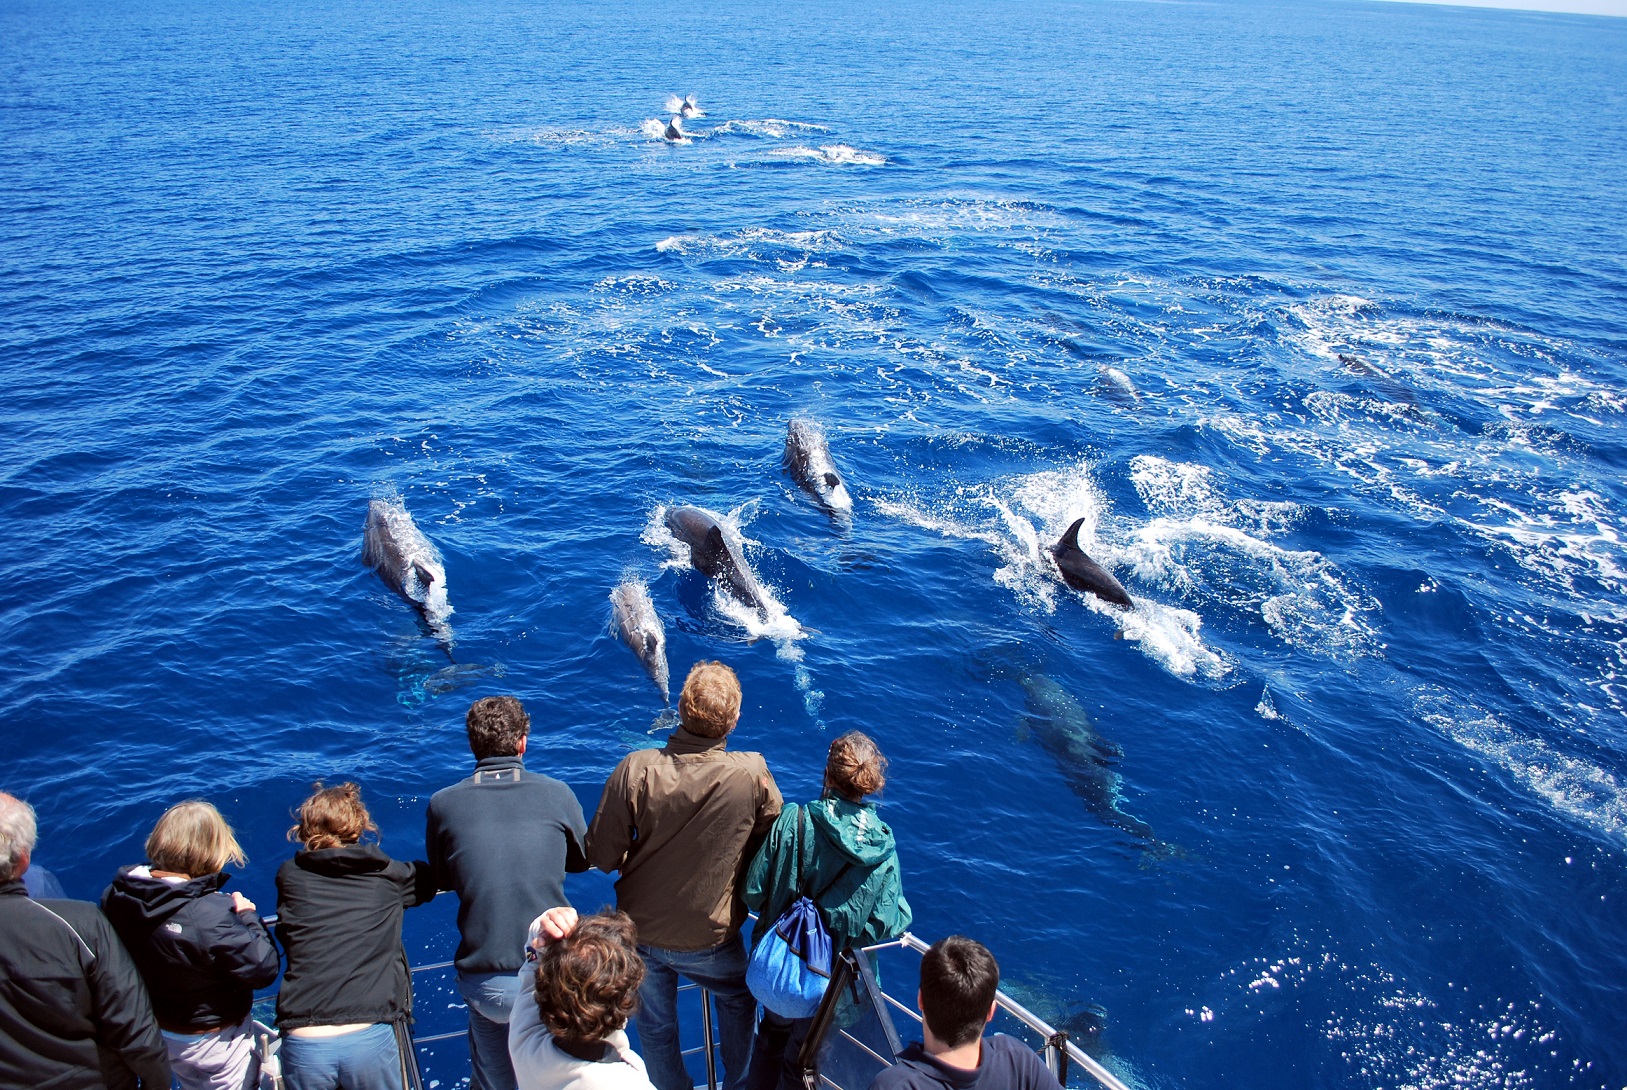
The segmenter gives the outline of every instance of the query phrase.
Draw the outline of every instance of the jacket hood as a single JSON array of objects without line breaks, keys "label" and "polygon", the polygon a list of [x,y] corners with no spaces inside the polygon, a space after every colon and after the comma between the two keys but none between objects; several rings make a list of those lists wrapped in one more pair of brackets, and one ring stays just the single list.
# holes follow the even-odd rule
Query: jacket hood
[{"label": "jacket hood", "polygon": [[177,885],[151,876],[146,865],[121,867],[104,895],[104,908],[126,911],[145,919],[165,919],[188,902],[220,890],[231,877],[223,872],[202,876]]},{"label": "jacket hood", "polygon": [[828,796],[807,804],[805,808],[816,834],[823,837],[830,845],[857,865],[870,866],[881,862],[895,851],[894,837],[891,829],[879,816],[874,804],[850,802],[839,797]]},{"label": "jacket hood", "polygon": [[340,847],[298,851],[294,858],[295,864],[304,870],[328,876],[339,876],[382,871],[391,864],[391,860],[376,844],[352,844]]}]

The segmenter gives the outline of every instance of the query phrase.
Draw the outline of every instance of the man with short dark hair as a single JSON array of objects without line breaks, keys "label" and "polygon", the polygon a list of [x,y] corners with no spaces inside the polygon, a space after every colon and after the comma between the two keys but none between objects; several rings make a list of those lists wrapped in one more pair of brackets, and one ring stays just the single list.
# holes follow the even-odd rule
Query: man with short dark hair
[{"label": "man with short dark hair", "polygon": [[38,834],[34,811],[27,803],[0,792],[0,1087],[51,1087],[55,1090],[121,1090],[138,1086],[145,1090],[168,1090],[172,1078],[167,1054],[142,978],[108,922],[92,903],[61,899],[35,901],[27,895],[24,879]]},{"label": "man with short dark hair", "polygon": [[459,988],[469,1007],[472,1090],[515,1090],[517,1084],[506,1042],[529,923],[545,910],[569,904],[564,895],[564,873],[586,871],[586,826],[579,802],[565,783],[524,769],[530,721],[520,701],[510,695],[475,700],[466,717],[467,737],[477,764],[472,776],[434,794],[428,806],[426,836],[427,857],[438,889],[458,892],[460,941],[455,959]]},{"label": "man with short dark hair", "polygon": [[617,906],[634,920],[646,969],[635,1017],[650,1082],[659,1090],[692,1090],[679,1047],[676,998],[679,974],[713,991],[727,1090],[743,1088],[752,1044],[756,1002],[745,986],[746,952],[739,931],[747,913],[739,887],[744,871],[781,810],[782,799],[760,753],[727,751],[725,741],[738,722],[742,697],[736,674],[721,662],[701,662],[691,669],[679,700],[680,723],[662,749],[636,750],[623,758],[609,778],[588,835],[588,861],[605,872],[618,871]]},{"label": "man with short dark hair", "polygon": [[923,1041],[906,1047],[894,1065],[882,1071],[872,1082],[869,1090],[1060,1090],[1058,1081],[1035,1051],[1005,1033],[982,1037],[984,1028],[995,1015],[1000,968],[988,950],[975,940],[956,935],[938,941],[922,957],[918,1002],[923,1018]]}]

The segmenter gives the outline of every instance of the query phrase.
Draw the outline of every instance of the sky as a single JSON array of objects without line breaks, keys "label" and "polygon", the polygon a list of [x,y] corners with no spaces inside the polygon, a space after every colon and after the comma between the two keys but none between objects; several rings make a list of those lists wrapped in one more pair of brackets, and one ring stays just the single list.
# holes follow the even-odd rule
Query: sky
[{"label": "sky", "polygon": [[1627,0],[1398,0],[1398,2],[1417,2],[1440,3],[1479,7],[1627,17]]}]

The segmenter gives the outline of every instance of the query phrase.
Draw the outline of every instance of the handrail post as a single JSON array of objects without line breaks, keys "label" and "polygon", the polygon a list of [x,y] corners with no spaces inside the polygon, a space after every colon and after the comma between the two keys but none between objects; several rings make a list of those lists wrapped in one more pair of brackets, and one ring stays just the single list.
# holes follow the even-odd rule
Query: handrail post
[{"label": "handrail post", "polygon": [[1069,1070],[1068,1035],[1066,1031],[1058,1030],[1047,1038],[1045,1048],[1047,1065],[1060,1085],[1066,1086]]},{"label": "handrail post", "polygon": [[848,987],[855,973],[855,959],[852,951],[844,948],[833,960],[831,973],[824,996],[813,1017],[812,1022],[798,1052],[797,1063],[803,1087],[807,1090],[818,1090],[817,1056],[834,1019],[836,1009],[841,995]]},{"label": "handrail post", "polygon": [[715,1034],[710,990],[704,987],[699,988],[702,1012],[703,1048],[705,1061],[708,1090],[718,1090],[717,1063],[715,1052]]}]

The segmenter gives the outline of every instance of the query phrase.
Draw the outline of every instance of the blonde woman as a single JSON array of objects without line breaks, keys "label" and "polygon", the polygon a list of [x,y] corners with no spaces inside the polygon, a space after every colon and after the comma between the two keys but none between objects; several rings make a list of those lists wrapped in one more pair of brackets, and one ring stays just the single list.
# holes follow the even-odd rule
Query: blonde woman
[{"label": "blonde woman", "polygon": [[283,1076],[289,1090],[403,1090],[403,1061],[397,1034],[410,1022],[412,1003],[409,966],[401,937],[403,909],[431,901],[436,890],[428,863],[392,861],[375,843],[361,843],[364,836],[378,833],[354,782],[325,788],[319,782],[299,809],[299,820],[288,836],[304,847],[277,872],[279,933],[287,958],[287,970],[278,995],[277,1018],[284,1037],[281,1053]]},{"label": "blonde woman", "polygon": [[132,957],[146,985],[174,1073],[183,1090],[238,1090],[257,1081],[250,1010],[254,989],[271,985],[279,973],[278,955],[253,903],[240,893],[224,894],[226,864],[241,866],[247,861],[229,825],[214,806],[199,799],[175,804],[161,816],[145,843],[146,864],[121,868],[101,899],[102,909]]}]

